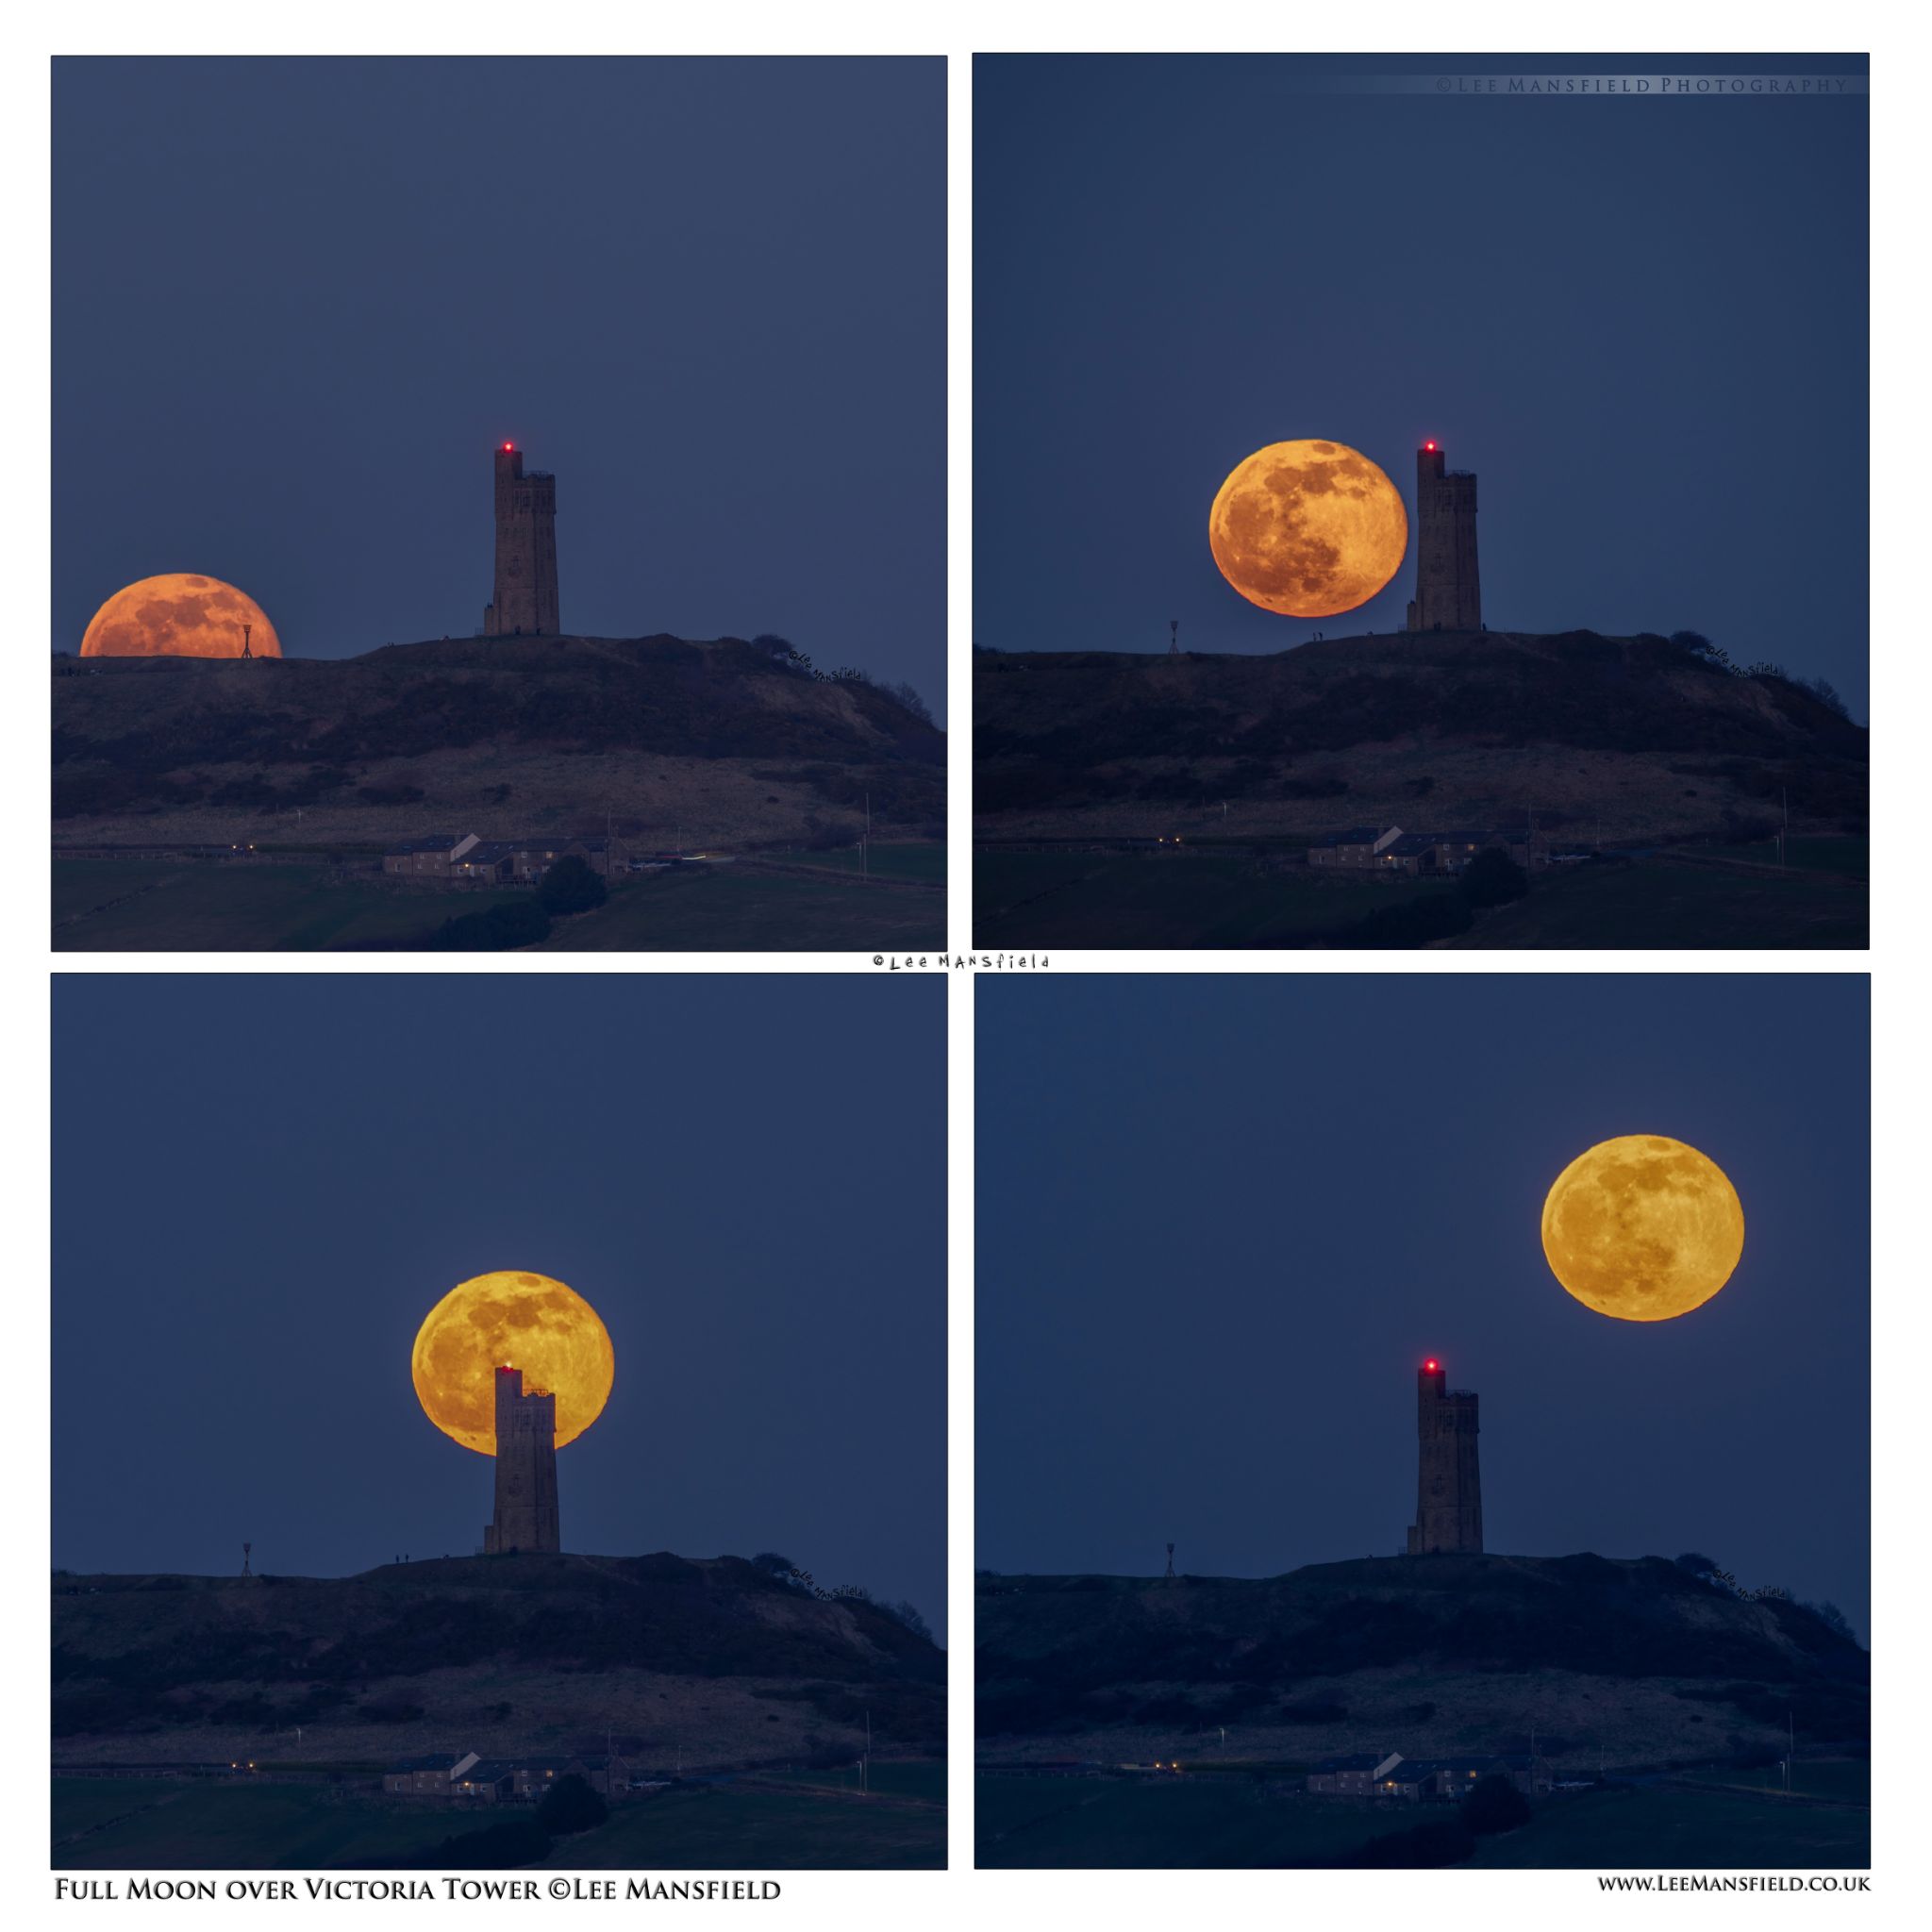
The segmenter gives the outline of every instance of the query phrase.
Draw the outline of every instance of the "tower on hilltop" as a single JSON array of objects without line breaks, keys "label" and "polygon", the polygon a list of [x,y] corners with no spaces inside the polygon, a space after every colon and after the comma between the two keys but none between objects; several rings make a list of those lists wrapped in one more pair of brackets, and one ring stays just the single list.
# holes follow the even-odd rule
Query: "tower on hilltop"
[{"label": "tower on hilltop", "polygon": [[1482,626],[1476,544],[1476,477],[1473,472],[1446,472],[1444,451],[1431,439],[1417,451],[1418,561],[1416,597],[1407,606],[1407,627],[1410,632],[1479,630]]},{"label": "tower on hilltop", "polygon": [[507,441],[494,451],[494,498],[495,541],[493,597],[484,615],[485,636],[538,635],[554,637],[559,633],[558,579],[555,537],[555,478],[549,472],[524,472],[522,452]]},{"label": "tower on hilltop", "polygon": [[506,1365],[496,1369],[494,1394],[495,1447],[494,1519],[485,1531],[485,1554],[522,1552],[558,1553],[560,1548],[555,1440],[556,1398],[552,1393],[524,1392],[522,1370]]},{"label": "tower on hilltop", "polygon": [[1446,1391],[1446,1374],[1438,1360],[1430,1357],[1418,1372],[1419,1484],[1416,1521],[1407,1530],[1407,1555],[1447,1552],[1481,1553],[1483,1547],[1478,1450],[1478,1397],[1474,1392]]}]

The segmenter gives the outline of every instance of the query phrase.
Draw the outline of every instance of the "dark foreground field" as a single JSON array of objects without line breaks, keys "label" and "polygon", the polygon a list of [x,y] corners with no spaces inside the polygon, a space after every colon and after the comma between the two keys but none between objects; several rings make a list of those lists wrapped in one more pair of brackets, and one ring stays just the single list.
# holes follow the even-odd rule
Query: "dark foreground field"
[{"label": "dark foreground field", "polygon": [[[974,947],[981,949],[1141,949],[1345,948],[1364,942],[1357,929],[1369,914],[1457,891],[1443,879],[1341,878],[1288,868],[1252,854],[1011,850],[984,846],[974,850]],[[1527,899],[1478,913],[1470,930],[1440,943],[1460,949],[1863,948],[1869,941],[1863,841],[1817,841],[1818,869],[1779,873],[1662,859],[1540,874]]]},{"label": "dark foreground field", "polygon": [[[475,1830],[499,1817],[527,1816],[523,1807],[458,1809],[309,1785],[182,1782],[163,1779],[57,1777],[52,1782],[52,1866],[58,1870],[324,1869],[413,1864],[453,1834]],[[595,1830],[556,1841],[547,1863],[560,1869],[941,1869],[946,1860],[943,1766],[920,1763],[875,1765],[869,1797],[837,1785],[831,1774],[770,1776],[713,1786],[678,1787],[625,1802]]]},{"label": "dark foreground field", "polygon": [[[1454,1814],[1447,1806],[1394,1807],[1316,1797],[1290,1789],[1290,1779],[1232,1774],[1074,1777],[981,1774],[976,1777],[977,1865],[997,1868],[1139,1868],[1317,1867],[1352,1865],[1371,1839]],[[1870,1865],[1870,1825],[1864,1764],[1821,1763],[1799,1766],[1799,1796],[1789,1801],[1766,1791],[1659,1782],[1554,1794],[1538,1802],[1528,1825],[1477,1841],[1474,1866],[1553,1869],[1859,1870]],[[1832,1794],[1831,1802],[1806,1795],[1812,1785]]]},{"label": "dark foreground field", "polygon": [[[293,951],[409,950],[423,947],[444,920],[529,899],[528,891],[414,891],[308,863],[240,864],[222,860],[56,859],[53,866],[53,947],[62,951]],[[843,853],[799,856],[794,871],[724,865],[646,874],[617,884],[604,908],[554,924],[547,950],[676,952],[806,950],[824,951],[936,949],[945,944],[945,901],[930,847],[874,848],[872,880],[862,882]]]}]

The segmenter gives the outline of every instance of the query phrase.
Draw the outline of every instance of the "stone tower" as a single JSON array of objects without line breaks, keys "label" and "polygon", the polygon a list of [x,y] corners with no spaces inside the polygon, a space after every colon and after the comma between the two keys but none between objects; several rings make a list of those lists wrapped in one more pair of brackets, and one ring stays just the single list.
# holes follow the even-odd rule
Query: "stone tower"
[{"label": "stone tower", "polygon": [[1418,1372],[1419,1491],[1416,1521],[1407,1533],[1408,1555],[1446,1552],[1480,1553],[1483,1547],[1478,1452],[1478,1396],[1473,1392],[1445,1391],[1445,1371],[1432,1357]]},{"label": "stone tower", "polygon": [[555,1446],[555,1395],[524,1391],[522,1370],[504,1365],[495,1371],[495,1457],[494,1519],[485,1531],[485,1554],[519,1552],[558,1552],[560,1547]]},{"label": "stone tower", "polygon": [[1471,472],[1445,473],[1443,450],[1431,440],[1417,452],[1418,560],[1416,596],[1407,608],[1407,628],[1410,631],[1476,631],[1482,627],[1476,542],[1476,476]]},{"label": "stone tower", "polygon": [[524,473],[522,452],[507,442],[494,451],[495,544],[493,598],[484,613],[485,636],[538,635],[554,636],[559,633],[558,579],[555,540],[555,478],[549,472]]}]

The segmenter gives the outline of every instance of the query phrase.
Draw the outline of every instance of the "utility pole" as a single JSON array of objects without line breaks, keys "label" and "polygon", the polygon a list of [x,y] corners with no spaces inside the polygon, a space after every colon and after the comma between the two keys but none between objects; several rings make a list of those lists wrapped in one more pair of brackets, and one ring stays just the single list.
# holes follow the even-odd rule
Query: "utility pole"
[{"label": "utility pole", "polygon": [[1172,657],[1178,656],[1177,638],[1178,619],[1170,620],[1170,627],[1171,635],[1169,655]]}]

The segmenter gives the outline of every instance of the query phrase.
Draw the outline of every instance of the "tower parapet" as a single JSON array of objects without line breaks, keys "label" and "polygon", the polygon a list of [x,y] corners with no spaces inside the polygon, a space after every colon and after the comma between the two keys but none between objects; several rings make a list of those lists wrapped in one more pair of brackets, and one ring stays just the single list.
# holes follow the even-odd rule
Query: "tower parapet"
[{"label": "tower parapet", "polygon": [[1447,1391],[1445,1370],[1432,1357],[1418,1370],[1419,1480],[1416,1520],[1407,1532],[1407,1553],[1413,1555],[1451,1552],[1480,1553],[1483,1547],[1478,1449],[1478,1397],[1474,1392]]},{"label": "tower parapet", "polygon": [[494,1519],[485,1531],[485,1553],[558,1552],[560,1548],[555,1446],[555,1394],[523,1391],[523,1371],[505,1364],[495,1371]]},{"label": "tower parapet", "polygon": [[1417,451],[1418,561],[1416,596],[1407,607],[1407,628],[1410,631],[1475,631],[1482,627],[1476,539],[1476,477],[1473,472],[1446,472],[1444,451],[1431,440]]},{"label": "tower parapet", "polygon": [[485,636],[558,635],[559,631],[558,578],[554,525],[556,503],[555,477],[549,472],[524,472],[522,452],[510,443],[498,445],[493,458],[495,538],[493,596],[484,614]]}]

